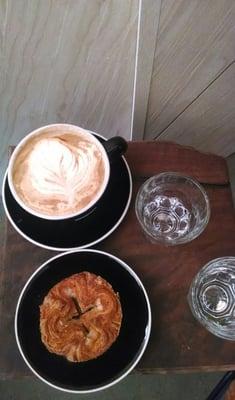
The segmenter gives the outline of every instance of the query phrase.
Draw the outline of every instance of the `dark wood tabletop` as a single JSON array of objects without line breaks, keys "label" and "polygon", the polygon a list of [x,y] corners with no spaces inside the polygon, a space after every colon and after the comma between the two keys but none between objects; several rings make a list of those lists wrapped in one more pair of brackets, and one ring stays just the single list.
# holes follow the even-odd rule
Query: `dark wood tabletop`
[{"label": "dark wood tabletop", "polygon": [[[192,149],[165,142],[130,142],[126,157],[133,176],[133,196],[129,211],[120,226],[106,239],[94,247],[111,253],[127,262],[140,277],[147,290],[150,299],[153,320],[151,336],[146,351],[137,368],[143,372],[198,371],[214,371],[235,369],[235,343],[217,338],[205,330],[192,316],[187,301],[187,294],[192,279],[202,266],[210,260],[222,256],[235,256],[235,217],[226,163],[223,158],[209,154],[203,154]],[[139,187],[149,176],[165,171],[180,172],[193,177],[202,183],[208,194],[211,206],[211,218],[205,231],[195,240],[187,244],[171,247],[151,243],[147,241],[137,221],[134,210],[134,201]],[[16,345],[14,335],[14,314],[18,296],[26,281],[42,262],[43,262],[57,253],[37,247],[21,237],[6,220],[5,229],[5,238],[0,276],[0,341],[1,345],[0,368],[0,377],[5,378],[23,377],[31,374],[21,358]]]}]

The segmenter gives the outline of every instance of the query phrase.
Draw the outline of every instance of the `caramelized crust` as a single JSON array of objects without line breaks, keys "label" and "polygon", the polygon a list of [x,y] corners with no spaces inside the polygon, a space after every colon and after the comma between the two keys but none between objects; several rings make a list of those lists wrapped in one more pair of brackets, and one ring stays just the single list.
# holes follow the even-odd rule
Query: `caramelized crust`
[{"label": "caramelized crust", "polygon": [[65,356],[69,361],[80,362],[93,359],[104,353],[118,337],[122,319],[122,312],[118,294],[114,292],[111,285],[105,280],[99,276],[88,272],[82,272],[66,278],[51,288],[40,307],[40,328],[42,341],[50,352]]}]

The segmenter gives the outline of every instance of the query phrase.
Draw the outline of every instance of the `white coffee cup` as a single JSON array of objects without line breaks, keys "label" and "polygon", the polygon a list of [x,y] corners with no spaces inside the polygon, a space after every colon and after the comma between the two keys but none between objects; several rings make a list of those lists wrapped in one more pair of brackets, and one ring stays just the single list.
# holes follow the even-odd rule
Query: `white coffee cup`
[{"label": "white coffee cup", "polygon": [[94,207],[106,190],[110,175],[110,162],[117,157],[120,157],[127,147],[126,141],[120,137],[114,137],[102,143],[90,132],[77,126],[69,124],[51,124],[37,129],[25,136],[16,147],[10,159],[8,170],[8,181],[11,193],[18,204],[31,215],[49,220],[62,220],[79,216],[87,212]]}]

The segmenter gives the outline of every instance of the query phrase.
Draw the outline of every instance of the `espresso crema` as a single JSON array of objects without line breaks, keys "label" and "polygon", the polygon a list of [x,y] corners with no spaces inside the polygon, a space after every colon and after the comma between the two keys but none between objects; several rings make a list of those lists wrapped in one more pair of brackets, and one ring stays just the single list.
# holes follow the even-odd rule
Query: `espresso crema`
[{"label": "espresso crema", "polygon": [[74,214],[89,206],[103,188],[105,177],[105,162],[104,155],[94,139],[82,133],[60,132],[50,133],[43,133],[29,139],[20,150],[15,159],[12,172],[13,185],[17,194],[23,203],[30,209],[46,216],[59,217]]}]

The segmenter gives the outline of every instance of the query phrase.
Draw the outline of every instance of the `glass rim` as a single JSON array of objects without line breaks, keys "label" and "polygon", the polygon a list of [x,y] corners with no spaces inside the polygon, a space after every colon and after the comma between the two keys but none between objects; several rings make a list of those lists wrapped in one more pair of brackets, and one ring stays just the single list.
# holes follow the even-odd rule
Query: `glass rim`
[{"label": "glass rim", "polygon": [[[184,244],[190,242],[198,237],[204,230],[208,224],[210,217],[211,213],[210,204],[209,198],[205,190],[201,184],[195,178],[176,172],[166,171],[152,176],[147,179],[140,187],[137,193],[135,201],[135,213],[140,224],[145,233],[156,242],[162,243],[168,246],[172,246],[180,244]],[[206,207],[206,217],[204,222],[200,229],[197,231],[189,238],[185,236],[172,243],[171,242],[167,242],[163,239],[157,238],[150,233],[146,228],[142,221],[138,208],[138,202],[142,191],[144,187],[148,185],[151,181],[157,178],[164,177],[162,176],[166,176],[183,178],[186,180],[191,182],[201,193],[205,201]]]},{"label": "glass rim", "polygon": [[[198,322],[211,333],[220,338],[232,341],[235,341],[235,335],[228,335],[227,329],[220,325],[219,332],[218,330],[213,322],[210,323],[206,317],[197,303],[196,299],[198,290],[197,286],[198,282],[205,271],[211,267],[213,267],[216,263],[224,261],[225,262],[234,261],[234,269],[235,267],[235,256],[221,256],[223,257],[218,257],[209,261],[201,267],[201,269],[197,272],[192,281],[189,287],[187,297],[188,304],[193,315]],[[199,316],[197,316],[200,315],[200,319]]]}]

